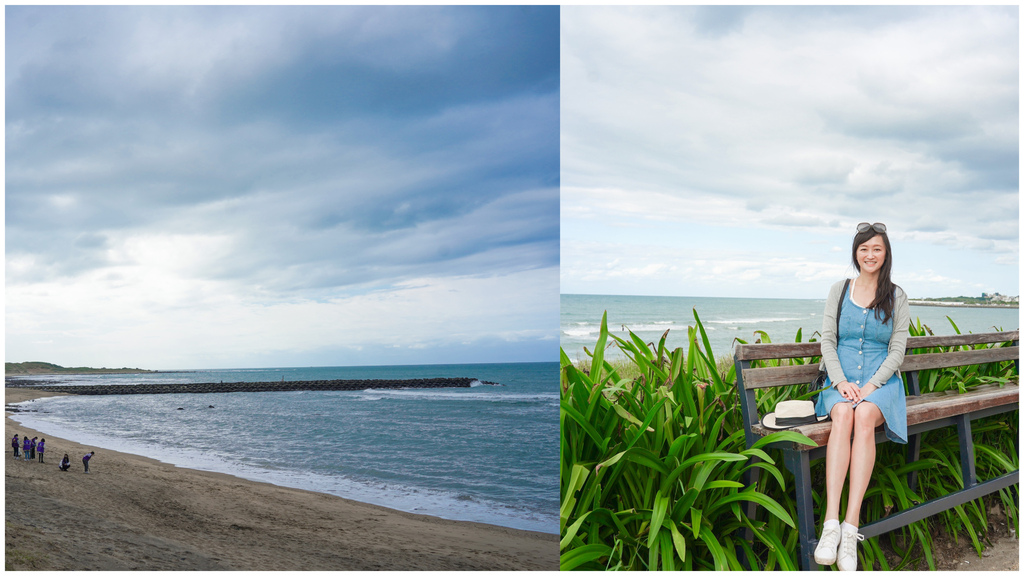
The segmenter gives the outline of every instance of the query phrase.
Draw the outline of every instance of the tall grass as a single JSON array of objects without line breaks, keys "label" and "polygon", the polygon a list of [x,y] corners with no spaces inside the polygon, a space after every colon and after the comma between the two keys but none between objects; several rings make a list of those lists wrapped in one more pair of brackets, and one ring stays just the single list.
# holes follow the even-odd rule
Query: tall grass
[{"label": "tall grass", "polygon": [[[795,527],[796,507],[791,492],[792,479],[775,450],[765,451],[764,445],[778,441],[811,442],[793,430],[769,435],[747,450],[731,360],[716,361],[699,316],[694,309],[695,327],[688,328],[687,350],[665,348],[667,333],[656,343],[647,343],[631,332],[626,340],[608,332],[606,314],[588,365],[576,365],[561,353],[561,474],[560,545],[562,570],[742,569],[746,558],[754,570],[797,569],[798,533]],[[906,464],[904,447],[888,443],[879,446],[876,468],[862,510],[867,521],[961,488],[956,430],[942,429],[925,434],[919,462]],[[937,522],[951,534],[967,533],[980,556],[987,527],[985,506],[978,500],[866,542],[860,549],[862,568],[900,568],[922,556],[934,568],[928,522]],[[978,420],[974,426],[979,480],[1017,468],[1015,416]],[[993,381],[1008,381],[1013,374],[1013,362],[934,375],[921,372],[922,389],[927,378],[931,390],[958,389]],[[784,398],[808,395],[799,387],[761,390],[757,399],[763,413]],[[1008,520],[1016,530],[1018,491],[1015,485],[994,495],[1006,511]],[[903,559],[897,566],[889,566],[878,541],[884,537]],[[750,520],[742,513],[741,504],[753,501],[765,511],[762,518]],[[740,479],[751,466],[765,471],[756,485],[744,486]],[[628,359],[611,363],[603,357],[607,346],[617,346]],[[823,485],[824,461],[811,465],[816,485]],[[907,479],[910,471],[919,471],[918,485],[912,491]],[[752,544],[742,537],[747,528],[754,536]],[[911,330],[926,331],[919,321]],[[766,333],[760,332],[760,341],[771,341]]]}]

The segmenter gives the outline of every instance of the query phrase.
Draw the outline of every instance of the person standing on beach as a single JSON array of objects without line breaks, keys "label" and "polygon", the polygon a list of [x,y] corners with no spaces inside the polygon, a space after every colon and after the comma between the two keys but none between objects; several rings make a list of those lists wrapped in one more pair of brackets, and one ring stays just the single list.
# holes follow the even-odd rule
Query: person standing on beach
[{"label": "person standing on beach", "polygon": [[[831,415],[832,425],[826,456],[824,526],[813,558],[818,565],[837,564],[841,571],[855,571],[857,567],[857,543],[865,538],[859,531],[861,506],[875,463],[875,428],[883,425],[886,436],[895,443],[907,444],[907,416],[904,386],[898,369],[902,363],[909,334],[910,315],[907,294],[890,279],[893,257],[884,224],[858,224],[852,248],[853,263],[859,274],[855,279],[837,282],[832,287],[825,305],[821,342],[821,356],[827,370],[826,385],[817,399],[816,412],[818,416]],[[848,475],[849,487],[845,521],[840,525],[839,516],[842,492]],[[838,309],[842,309],[838,329],[836,321]]]},{"label": "person standing on beach", "polygon": [[30,449],[31,447],[31,459],[34,460],[36,459],[36,455],[37,441],[38,437],[33,437],[31,440]]},{"label": "person standing on beach", "polygon": [[89,474],[89,462],[91,458],[95,453],[94,451],[84,456],[83,457],[83,464],[85,469],[84,473]]},{"label": "person standing on beach", "polygon": [[19,458],[19,452],[20,444],[19,435],[15,434],[12,441],[12,445],[15,459]]},{"label": "person standing on beach", "polygon": [[28,461],[30,453],[31,445],[31,440],[27,436],[23,440],[23,444],[22,449],[24,461]]},{"label": "person standing on beach", "polygon": [[44,453],[45,437],[37,444],[38,459],[39,463],[44,463]]}]

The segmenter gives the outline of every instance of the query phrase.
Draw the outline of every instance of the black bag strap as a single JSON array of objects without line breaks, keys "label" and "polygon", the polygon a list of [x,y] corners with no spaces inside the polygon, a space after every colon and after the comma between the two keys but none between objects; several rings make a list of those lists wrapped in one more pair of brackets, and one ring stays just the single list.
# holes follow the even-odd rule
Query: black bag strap
[{"label": "black bag strap", "polygon": [[839,334],[839,319],[841,315],[842,306],[850,283],[850,279],[849,278],[845,281],[842,293],[837,306],[836,317],[836,337],[838,342]]},{"label": "black bag strap", "polygon": [[[836,314],[836,338],[838,343],[839,333],[839,321],[844,300],[851,280],[850,279],[846,279],[837,307]],[[819,371],[821,373],[827,373],[823,361],[822,362]]]}]

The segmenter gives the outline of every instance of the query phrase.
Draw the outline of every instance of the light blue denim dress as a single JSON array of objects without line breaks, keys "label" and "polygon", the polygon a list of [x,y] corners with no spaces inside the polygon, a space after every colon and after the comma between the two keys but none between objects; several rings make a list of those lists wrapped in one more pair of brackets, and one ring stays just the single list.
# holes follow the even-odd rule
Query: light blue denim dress
[{"label": "light blue denim dress", "polygon": [[[863,308],[854,303],[851,289],[844,299],[839,323],[837,352],[844,375],[848,381],[863,387],[875,373],[888,355],[888,348],[893,329],[893,318],[887,324],[876,318],[874,309]],[[907,444],[907,421],[905,391],[901,376],[897,371],[879,388],[867,396],[863,401],[873,403],[879,408],[885,420],[884,429],[889,440],[903,444]],[[827,379],[824,390],[817,396],[816,409],[817,416],[827,416],[837,402],[847,402],[832,385],[831,379]]]}]

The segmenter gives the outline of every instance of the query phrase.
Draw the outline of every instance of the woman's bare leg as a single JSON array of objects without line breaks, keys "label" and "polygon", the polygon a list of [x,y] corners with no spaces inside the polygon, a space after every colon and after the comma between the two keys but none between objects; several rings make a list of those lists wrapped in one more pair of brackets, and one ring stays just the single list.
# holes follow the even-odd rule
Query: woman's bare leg
[{"label": "woman's bare leg", "polygon": [[833,407],[830,413],[832,425],[826,456],[826,503],[825,520],[839,519],[839,510],[843,488],[851,458],[851,435],[854,425],[854,411],[849,402],[838,402]]},{"label": "woman's bare leg", "polygon": [[877,406],[868,401],[863,401],[854,411],[854,436],[849,468],[850,484],[848,503],[845,522],[854,526],[859,526],[860,509],[872,472],[876,454],[875,429],[884,422],[884,418]]}]

